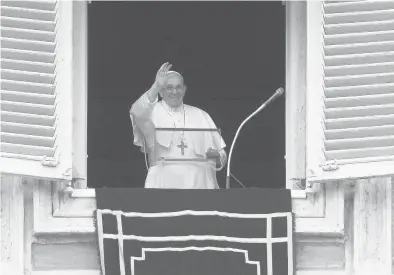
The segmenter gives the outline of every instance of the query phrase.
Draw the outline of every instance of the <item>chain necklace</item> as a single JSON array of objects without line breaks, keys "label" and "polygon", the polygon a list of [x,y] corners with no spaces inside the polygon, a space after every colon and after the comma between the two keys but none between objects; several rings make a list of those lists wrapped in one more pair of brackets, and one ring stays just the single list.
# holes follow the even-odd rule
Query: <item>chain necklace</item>
[{"label": "chain necklace", "polygon": [[[181,139],[180,144],[176,146],[181,149],[181,152],[183,156],[184,154],[184,149],[189,147],[185,144],[184,133],[184,129],[182,131],[182,133],[180,139]],[[163,108],[164,109],[165,109],[168,114],[174,119],[174,127],[177,128],[176,126],[175,119],[171,113],[165,108],[162,101],[161,100],[161,104]],[[184,127],[185,128],[186,119],[185,114],[185,110],[184,105],[182,102],[183,114],[183,120],[184,118],[183,125],[183,129]]]}]

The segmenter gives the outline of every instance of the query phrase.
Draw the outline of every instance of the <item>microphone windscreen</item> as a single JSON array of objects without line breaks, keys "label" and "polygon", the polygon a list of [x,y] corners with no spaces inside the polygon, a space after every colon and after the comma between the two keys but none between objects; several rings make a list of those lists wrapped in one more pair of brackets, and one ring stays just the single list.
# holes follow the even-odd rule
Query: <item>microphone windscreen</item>
[{"label": "microphone windscreen", "polygon": [[284,88],[280,87],[280,88],[276,90],[278,91],[276,91],[278,95],[282,95],[284,92]]}]

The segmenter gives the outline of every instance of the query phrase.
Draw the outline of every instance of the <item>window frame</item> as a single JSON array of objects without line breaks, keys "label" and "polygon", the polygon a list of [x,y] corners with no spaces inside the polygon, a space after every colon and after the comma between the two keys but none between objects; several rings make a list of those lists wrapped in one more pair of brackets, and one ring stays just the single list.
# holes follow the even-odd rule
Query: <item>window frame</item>
[{"label": "window frame", "polygon": [[[87,11],[88,1],[75,1],[73,5],[73,27],[80,32],[74,34],[75,46],[74,57],[75,61],[73,65],[74,73],[80,77],[74,78],[73,88],[74,94],[74,117],[73,132],[74,152],[73,157],[75,172],[74,188],[70,193],[65,192],[67,186],[65,182],[52,181],[49,185],[41,181],[37,182],[34,193],[35,233],[77,232],[90,234],[94,232],[93,221],[94,211],[96,207],[95,188],[87,188],[86,174],[87,160],[87,44]],[[315,232],[331,234],[342,234],[344,225],[342,216],[344,200],[343,186],[336,183],[327,185],[319,184],[314,185],[312,189],[306,191],[293,187],[294,183],[289,177],[300,177],[295,180],[305,180],[305,161],[298,162],[297,154],[305,148],[305,121],[304,117],[305,113],[305,74],[299,71],[297,63],[287,67],[286,72],[287,93],[286,98],[286,166],[292,168],[286,172],[287,188],[291,190],[293,209],[296,219],[296,232]],[[295,54],[297,60],[306,60],[305,52],[300,51],[300,47],[305,47],[305,39],[298,39],[306,29],[300,24],[292,25],[304,16],[306,9],[306,2],[286,2],[286,38],[295,39],[298,44],[292,40],[287,40],[286,53],[286,63],[291,63],[295,60],[289,54]],[[289,33],[293,28],[298,28],[293,35]],[[288,143],[288,141],[295,139],[294,143]],[[300,123],[290,125],[288,123]],[[49,214],[48,209],[52,209]],[[293,130],[297,130],[296,134]]]},{"label": "window frame", "polygon": [[307,7],[310,2],[300,1],[287,1],[286,6],[286,122],[286,187],[291,190],[292,198],[292,206],[296,219],[295,228],[296,232],[302,233],[319,232],[319,234],[342,234],[344,229],[343,217],[344,199],[344,187],[337,183],[333,183],[325,184],[319,183],[309,186],[306,180],[307,160],[307,112],[306,105],[309,99],[307,93],[307,34]]},{"label": "window frame", "polygon": [[87,151],[87,131],[88,91],[88,59],[88,50],[87,15],[87,6],[90,2],[82,1],[75,1],[73,4],[73,24],[74,28],[73,35],[74,41],[73,70],[75,74],[73,82],[73,144],[74,148],[73,153],[73,161],[74,169],[73,178],[75,187],[80,188],[87,188],[87,160],[88,156]]},{"label": "window frame", "polygon": [[305,14],[306,10],[306,3],[288,2],[286,4],[286,74],[285,113],[286,157],[286,188],[295,190],[305,188],[306,168],[306,112],[305,108],[306,100],[306,22]]},{"label": "window frame", "polygon": [[[305,72],[297,69],[294,65],[306,60],[304,45],[306,39],[305,30],[300,28],[300,24],[293,25],[300,19],[300,7],[291,8],[291,3],[285,3],[286,9],[286,41],[291,39],[291,43],[286,42],[286,109],[286,188],[292,190],[292,198],[297,199],[306,199],[307,197],[305,190],[301,190],[293,181],[305,183],[305,161],[299,161],[300,154],[304,154],[303,160],[305,157],[305,86],[303,76]],[[87,188],[87,163],[88,159],[87,150],[87,105],[88,101],[87,58],[88,37],[87,28],[87,10],[89,2],[81,1],[76,1],[74,5],[73,23],[74,27],[79,33],[73,35],[76,37],[74,45],[74,61],[73,69],[76,75],[74,79],[73,100],[74,108],[73,129],[74,133],[73,138],[74,149],[73,158],[74,167],[76,171],[73,176],[74,182],[79,183],[74,186],[80,189]],[[289,44],[294,44],[298,45],[290,48]],[[297,35],[290,35],[294,31]],[[79,197],[78,193],[74,193],[76,197]],[[88,194],[93,197],[93,192]],[[298,38],[304,34],[302,39]]]},{"label": "window frame", "polygon": [[73,61],[72,68],[74,76],[70,81],[72,89],[72,131],[70,130],[72,134],[72,160],[73,164],[72,175],[68,181],[57,181],[55,178],[50,181],[38,180],[34,182],[33,192],[34,196],[34,232],[38,235],[56,234],[65,232],[67,233],[90,234],[94,233],[94,212],[96,208],[95,190],[92,188],[87,188],[87,95],[88,97],[87,81],[87,1],[67,1],[63,3],[70,3],[72,10],[72,22],[68,22],[73,28],[72,38],[74,43],[70,45],[73,47],[72,56]]}]

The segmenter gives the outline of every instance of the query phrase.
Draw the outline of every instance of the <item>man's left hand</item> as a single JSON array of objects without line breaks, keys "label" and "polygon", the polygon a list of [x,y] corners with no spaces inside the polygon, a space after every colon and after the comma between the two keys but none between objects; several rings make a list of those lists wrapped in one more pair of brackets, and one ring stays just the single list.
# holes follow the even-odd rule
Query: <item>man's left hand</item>
[{"label": "man's left hand", "polygon": [[220,156],[221,158],[219,151],[217,150],[215,150],[211,148],[210,147],[206,153],[206,157],[209,159],[215,160],[217,162],[215,163],[220,163]]}]

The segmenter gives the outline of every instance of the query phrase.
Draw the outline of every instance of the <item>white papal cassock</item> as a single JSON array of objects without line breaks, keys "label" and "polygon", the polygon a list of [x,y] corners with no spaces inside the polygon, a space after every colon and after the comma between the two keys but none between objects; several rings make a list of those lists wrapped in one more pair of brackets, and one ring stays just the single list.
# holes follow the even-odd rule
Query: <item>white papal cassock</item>
[{"label": "white papal cassock", "polygon": [[[211,189],[218,188],[216,177],[216,172],[212,169],[213,165],[206,162],[164,162],[157,161],[160,157],[173,158],[203,158],[209,147],[216,150],[222,149],[226,146],[219,133],[215,132],[179,131],[155,131],[156,128],[208,128],[212,129],[217,128],[209,115],[204,111],[198,108],[184,104],[175,110],[171,108],[163,101],[158,101],[157,97],[152,104],[149,100],[146,92],[135,102],[131,108],[130,113],[133,129],[134,139],[134,144],[141,147],[141,151],[148,153],[150,165],[144,188],[203,189]],[[187,147],[181,148],[181,139]]]}]

